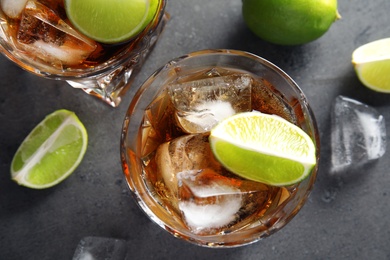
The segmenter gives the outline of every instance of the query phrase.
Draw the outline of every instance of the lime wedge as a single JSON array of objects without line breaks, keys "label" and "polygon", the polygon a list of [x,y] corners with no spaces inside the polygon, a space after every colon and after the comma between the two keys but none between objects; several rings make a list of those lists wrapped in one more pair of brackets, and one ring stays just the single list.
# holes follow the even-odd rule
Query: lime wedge
[{"label": "lime wedge", "polygon": [[237,114],[222,121],[212,130],[209,138],[212,151],[217,159],[228,169],[234,173],[244,178],[275,186],[284,186],[293,184],[299,182],[309,176],[316,163],[316,151],[315,146],[311,138],[301,129],[295,125],[280,117],[254,111]]},{"label": "lime wedge", "polygon": [[137,36],[153,19],[158,9],[159,0],[65,0],[65,7],[67,15],[71,23],[82,33],[88,37],[99,42],[110,44],[123,42]]},{"label": "lime wedge", "polygon": [[380,92],[390,93],[390,38],[384,38],[386,39],[377,40],[361,46],[354,51],[352,55],[352,63],[359,79],[365,86],[373,90]]},{"label": "lime wedge", "polygon": [[80,163],[86,151],[88,139],[86,129],[75,114],[67,110],[58,110],[49,115],[32,130],[19,147],[14,156],[11,165],[11,176],[14,181],[21,185],[32,188],[41,189],[51,187],[60,182],[70,175]]}]

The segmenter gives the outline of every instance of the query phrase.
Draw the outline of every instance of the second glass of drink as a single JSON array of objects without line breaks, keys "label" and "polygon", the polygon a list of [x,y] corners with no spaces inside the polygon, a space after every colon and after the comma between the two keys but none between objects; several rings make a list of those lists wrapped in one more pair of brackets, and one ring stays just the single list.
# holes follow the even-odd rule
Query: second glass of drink
[{"label": "second glass of drink", "polygon": [[[101,26],[113,19],[118,19],[117,11],[104,7],[84,8],[103,12],[111,10],[112,16],[105,19],[100,19],[99,13],[86,18],[87,14],[79,8],[86,3],[97,5],[102,2],[65,0],[0,0],[0,51],[8,58],[24,69],[37,75],[47,78],[66,81],[75,88],[80,88],[89,94],[97,97],[114,107],[119,105],[121,98],[128,88],[135,75],[142,65],[146,56],[153,46],[168,20],[168,16],[165,11],[166,0],[149,0],[135,1],[129,0],[121,2],[119,8],[123,8],[123,14],[120,18],[118,28]],[[130,32],[122,38],[106,39],[105,35],[118,30],[118,35],[127,30]],[[114,2],[108,1],[104,4],[109,5]],[[94,23],[93,17],[98,17]]]}]

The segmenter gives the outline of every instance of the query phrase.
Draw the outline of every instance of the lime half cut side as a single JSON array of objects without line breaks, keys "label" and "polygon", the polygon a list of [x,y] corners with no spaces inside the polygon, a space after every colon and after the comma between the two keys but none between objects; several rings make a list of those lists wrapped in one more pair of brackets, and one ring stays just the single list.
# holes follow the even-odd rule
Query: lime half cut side
[{"label": "lime half cut side", "polygon": [[390,93],[390,38],[387,38],[375,41],[374,41],[361,46],[355,50],[352,54],[352,63],[355,69],[357,75],[360,81],[367,87],[373,90],[380,92]]},{"label": "lime half cut side", "polygon": [[124,42],[133,38],[146,28],[146,27],[153,19],[157,12],[159,4],[159,0],[65,0],[65,10],[70,21],[81,33],[94,40],[102,43],[111,44]]},{"label": "lime half cut side", "polygon": [[41,189],[51,187],[57,184],[69,176],[76,168],[80,163],[86,151],[88,139],[85,127],[73,112],[66,110],[58,110],[49,115],[34,128],[21,144],[15,154],[11,164],[11,176],[14,181],[21,185],[32,188]]},{"label": "lime half cut side", "polygon": [[297,183],[309,176],[313,168],[316,164],[316,148],[311,138],[301,129],[295,125],[280,117],[255,111],[237,114],[222,121],[212,130],[209,138],[212,151],[216,158],[228,169],[234,173],[244,178],[275,186],[285,186]]}]

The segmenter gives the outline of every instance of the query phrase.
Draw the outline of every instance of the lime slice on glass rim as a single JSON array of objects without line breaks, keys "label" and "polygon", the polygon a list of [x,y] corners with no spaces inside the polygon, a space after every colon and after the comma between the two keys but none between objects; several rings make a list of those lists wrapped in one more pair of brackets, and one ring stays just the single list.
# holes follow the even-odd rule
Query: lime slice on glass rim
[{"label": "lime slice on glass rim", "polygon": [[70,111],[62,109],[54,112],[49,115],[34,128],[21,144],[14,156],[11,165],[11,176],[14,181],[21,185],[32,188],[41,189],[51,187],[59,183],[70,175],[74,171],[81,161],[86,151],[88,139],[85,127],[74,113]]},{"label": "lime slice on glass rim", "polygon": [[275,186],[285,186],[297,183],[309,176],[313,168],[316,164],[316,149],[312,140],[302,129],[282,118],[278,116],[261,113],[257,111],[236,114],[223,120],[212,129],[209,139],[212,151],[217,159],[221,164],[234,173],[244,178]]},{"label": "lime slice on glass rim", "polygon": [[375,41],[374,41],[361,46],[355,50],[352,54],[352,63],[359,79],[365,86],[373,90],[380,92],[390,93],[390,38],[387,38]]},{"label": "lime slice on glass rim", "polygon": [[81,33],[94,40],[102,43],[113,44],[126,41],[136,36],[145,29],[148,24],[152,21],[158,9],[159,0],[65,0],[65,9],[69,20]]}]

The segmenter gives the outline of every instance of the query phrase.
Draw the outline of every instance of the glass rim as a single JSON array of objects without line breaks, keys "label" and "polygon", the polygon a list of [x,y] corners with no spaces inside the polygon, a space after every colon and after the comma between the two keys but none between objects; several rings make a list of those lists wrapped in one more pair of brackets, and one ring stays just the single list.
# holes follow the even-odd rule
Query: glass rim
[{"label": "glass rim", "polygon": [[161,66],[150,75],[140,86],[131,102],[133,102],[137,96],[141,95],[144,90],[143,86],[146,86],[150,82],[154,80],[154,78],[158,77],[161,72],[169,69],[175,66],[177,63],[197,57],[201,56],[220,55],[243,56],[255,60],[278,74],[286,80],[294,89],[294,90],[302,95],[302,98],[307,99],[302,90],[296,82],[284,71],[279,67],[273,63],[268,60],[257,55],[246,51],[231,49],[204,49],[202,50],[196,51],[174,58],[169,61],[165,63],[165,65]]},{"label": "glass rim", "polygon": [[[146,195],[135,186],[136,180],[129,180],[126,175],[127,183],[137,204],[141,209],[152,221],[165,230],[173,235],[186,241],[200,246],[209,247],[217,247],[228,248],[244,246],[254,243],[277,231],[287,224],[300,210],[307,200],[314,186],[317,175],[319,160],[320,145],[318,128],[314,114],[311,109],[304,94],[298,85],[287,73],[271,62],[257,55],[245,51],[226,49],[206,49],[197,51],[172,59],[158,69],[143,82],[131,101],[125,116],[123,123],[120,144],[121,162],[124,175],[128,172],[130,177],[130,164],[127,152],[128,147],[126,143],[129,136],[129,127],[132,122],[132,118],[136,112],[138,114],[137,108],[145,92],[150,86],[153,81],[165,72],[175,68],[175,66],[180,66],[180,62],[201,56],[218,55],[244,56],[260,63],[276,73],[286,81],[300,99],[300,103],[307,113],[306,117],[311,127],[309,130],[316,146],[316,153],[317,163],[309,177],[303,181],[307,186],[302,194],[302,198],[294,204],[295,211],[282,220],[282,224],[274,227],[266,231],[259,231],[259,227],[253,227],[242,232],[248,234],[250,238],[244,241],[234,240],[235,237],[240,238],[241,232],[233,232],[229,234],[234,242],[227,243],[222,241],[221,234],[203,236],[193,233],[189,230],[178,230],[156,214],[148,203],[144,201]],[[139,134],[138,120],[135,125],[136,129],[135,135]],[[283,211],[283,207],[278,206],[274,213]],[[158,203],[154,199],[153,203]],[[255,237],[253,234],[259,234]],[[132,185],[128,182],[132,181]],[[134,137],[129,138],[134,140]]]}]

